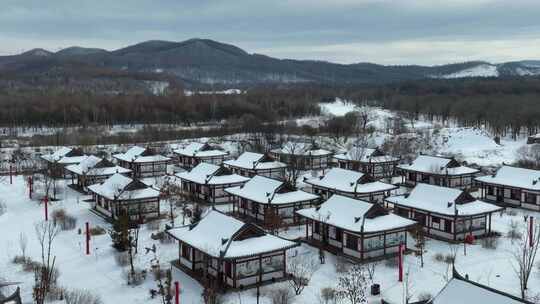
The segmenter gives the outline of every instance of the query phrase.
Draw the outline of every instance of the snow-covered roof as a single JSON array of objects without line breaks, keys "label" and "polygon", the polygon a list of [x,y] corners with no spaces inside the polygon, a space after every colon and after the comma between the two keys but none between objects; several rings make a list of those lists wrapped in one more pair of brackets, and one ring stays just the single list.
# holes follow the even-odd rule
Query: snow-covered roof
[{"label": "snow-covered roof", "polygon": [[222,167],[212,164],[202,162],[188,172],[177,173],[176,176],[182,179],[201,184],[221,185],[226,184],[234,184],[238,183],[247,182],[249,178],[235,174],[221,174],[220,171],[224,171]]},{"label": "snow-covered roof", "polygon": [[331,168],[324,176],[307,180],[305,182],[314,186],[317,186],[329,189],[334,189],[342,192],[353,193],[368,193],[388,191],[399,188],[396,186],[378,181],[366,181],[370,178],[365,174],[360,172],[338,168]]},{"label": "snow-covered roof", "polygon": [[168,161],[171,159],[159,154],[152,153],[152,152],[148,153],[148,150],[149,149],[137,146],[132,147],[124,153],[121,153],[113,155],[114,158],[124,161],[129,162],[141,163],[152,162]]},{"label": "snow-covered roof", "polygon": [[283,144],[281,148],[275,149],[274,148],[271,152],[280,154],[284,154],[314,156],[319,156],[330,155],[334,152],[328,150],[322,149],[313,145],[309,143],[295,142],[288,142]]},{"label": "snow-covered roof", "polygon": [[433,174],[444,175],[457,175],[474,174],[479,172],[479,170],[460,165],[455,159],[451,158],[423,155],[419,155],[413,162],[409,164],[402,164],[397,167],[401,169],[420,172]]},{"label": "snow-covered roof", "polygon": [[[273,251],[288,249],[297,246],[297,243],[274,236],[266,234],[262,229],[256,226],[244,223],[239,220],[215,210],[210,210],[199,222],[194,225],[169,229],[167,232],[175,238],[192,246],[214,257],[231,258],[236,258],[255,255]],[[248,228],[254,228],[257,233],[246,237],[236,238],[236,237]]]},{"label": "snow-covered roof", "polygon": [[454,216],[456,208],[458,212],[458,216],[468,216],[499,211],[504,208],[475,199],[469,194],[459,189],[443,187],[426,184],[417,184],[415,188],[407,195],[403,195],[393,196],[386,199],[388,202],[399,205],[432,212],[450,216]]},{"label": "snow-covered roof", "polygon": [[101,166],[99,164],[105,160],[95,156],[91,155],[83,159],[80,163],[66,166],[67,170],[79,175],[95,176],[99,176],[110,175],[117,173],[125,174],[131,172],[131,170],[118,166],[113,165],[113,164]]},{"label": "snow-covered roof", "polygon": [[75,164],[80,162],[86,158],[88,156],[84,155],[79,155],[82,154],[79,150],[79,153],[74,153],[78,155],[69,156],[69,154],[76,151],[75,149],[68,147],[61,147],[61,148],[50,154],[42,155],[41,158],[49,162],[56,162],[60,164]]},{"label": "snow-covered roof", "polygon": [[438,294],[428,303],[433,304],[445,304],[470,303],[503,304],[510,304],[533,303],[521,299],[515,296],[504,293],[495,289],[463,278],[454,271],[454,276]]},{"label": "snow-covered roof", "polygon": [[482,176],[476,178],[477,181],[486,183],[502,185],[521,188],[531,190],[540,191],[540,171],[536,170],[515,167],[509,166],[503,166],[493,175]]},{"label": "snow-covered roof", "polygon": [[315,200],[319,198],[318,196],[301,190],[282,191],[285,187],[285,183],[281,181],[261,176],[255,176],[242,186],[226,188],[225,191],[230,194],[263,204],[285,204]]},{"label": "snow-covered roof", "polygon": [[[310,208],[296,211],[299,215],[350,231],[369,233],[404,228],[416,225],[416,222],[399,216],[394,214],[389,213],[380,206],[363,201],[339,195],[332,195],[329,199],[319,206],[314,208]],[[362,231],[362,223],[364,226]]]},{"label": "snow-covered roof", "polygon": [[161,195],[159,191],[145,184],[145,183],[134,180],[121,174],[116,173],[100,183],[89,186],[88,189],[93,192],[110,200],[134,200],[155,198]]},{"label": "snow-covered roof", "polygon": [[225,151],[211,147],[206,143],[193,142],[183,148],[174,150],[174,154],[175,153],[186,156],[195,157],[211,157],[224,156],[229,154]]},{"label": "snow-covered roof", "polygon": [[374,163],[383,162],[389,162],[398,161],[399,158],[386,155],[382,155],[378,149],[358,147],[353,147],[347,152],[334,155],[334,158],[338,160],[347,161],[370,162]]},{"label": "snow-covered roof", "polygon": [[226,165],[252,170],[274,169],[281,168],[286,168],[287,164],[281,162],[275,161],[265,161],[265,155],[263,154],[251,152],[243,152],[237,159],[225,161],[224,164]]}]

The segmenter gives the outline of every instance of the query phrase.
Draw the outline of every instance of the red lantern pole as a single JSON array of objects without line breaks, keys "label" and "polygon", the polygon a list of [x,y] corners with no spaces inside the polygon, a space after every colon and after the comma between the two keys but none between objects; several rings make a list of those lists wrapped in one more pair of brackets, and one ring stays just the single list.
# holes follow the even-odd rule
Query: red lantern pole
[{"label": "red lantern pole", "polygon": [[90,255],[90,235],[89,222],[86,222],[86,255]]},{"label": "red lantern pole", "polygon": [[32,199],[33,186],[32,181],[32,177],[30,176],[28,177],[29,191],[29,199]]},{"label": "red lantern pole", "polygon": [[534,218],[531,216],[529,219],[529,246],[532,247],[533,247],[534,243]]},{"label": "red lantern pole", "polygon": [[45,217],[45,221],[48,221],[48,198],[49,197],[45,196],[44,201]]},{"label": "red lantern pole", "polygon": [[398,281],[401,282],[403,281],[403,251],[402,244],[399,244],[398,251],[399,251],[398,256],[398,272],[399,270],[398,277]]},{"label": "red lantern pole", "polygon": [[175,304],[180,304],[180,299],[179,297],[180,293],[180,289],[179,282],[177,281],[174,282],[175,288]]}]

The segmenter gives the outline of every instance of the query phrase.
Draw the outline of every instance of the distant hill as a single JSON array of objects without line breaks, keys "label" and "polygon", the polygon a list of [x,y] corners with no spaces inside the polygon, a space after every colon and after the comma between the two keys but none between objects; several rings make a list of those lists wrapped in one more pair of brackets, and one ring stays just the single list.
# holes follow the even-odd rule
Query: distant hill
[{"label": "distant hill", "polygon": [[251,54],[235,46],[207,39],[191,39],[181,42],[160,41],[156,40],[143,42],[113,51],[94,48],[70,47],[54,53],[43,49],[36,49],[12,56],[0,56],[0,87],[7,84],[28,85],[28,77],[36,85],[45,87],[55,85],[68,86],[79,83],[83,88],[90,80],[91,84],[109,82],[106,86],[114,91],[112,80],[132,83],[130,84],[163,81],[180,83],[187,87],[242,87],[265,84],[287,84],[306,83],[347,85],[378,84],[430,78],[495,77],[515,77],[540,75],[540,61],[529,60],[496,64],[480,61],[434,66],[388,66],[369,63],[339,64],[321,61],[280,59],[258,54]]}]

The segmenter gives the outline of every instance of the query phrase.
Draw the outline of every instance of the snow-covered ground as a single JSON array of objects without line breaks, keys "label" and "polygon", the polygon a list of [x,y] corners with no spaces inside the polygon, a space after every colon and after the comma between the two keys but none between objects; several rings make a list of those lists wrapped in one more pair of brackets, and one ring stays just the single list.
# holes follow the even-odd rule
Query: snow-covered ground
[{"label": "snow-covered ground", "polygon": [[[115,261],[115,251],[107,234],[93,237],[91,242],[92,254],[88,256],[84,254],[84,237],[75,230],[61,231],[53,246],[53,253],[57,258],[57,265],[60,271],[59,285],[69,289],[86,289],[100,295],[105,303],[159,303],[158,299],[150,299],[149,290],[156,287],[151,273],[140,286],[131,287],[126,284],[125,274],[128,266],[119,266]],[[20,282],[25,303],[31,302],[31,290],[33,275],[22,270],[20,265],[12,264],[13,258],[21,253],[17,242],[22,232],[28,239],[27,256],[39,261],[39,248],[33,226],[44,219],[44,207],[36,201],[28,199],[28,189],[22,177],[16,177],[13,185],[6,183],[0,184],[0,192],[7,209],[6,213],[0,216],[0,277],[8,281]],[[519,294],[519,283],[515,276],[512,257],[513,245],[512,240],[506,237],[512,221],[523,227],[523,216],[528,215],[540,220],[540,213],[512,209],[511,213],[498,214],[493,217],[493,229],[501,233],[496,250],[483,248],[481,240],[467,247],[466,256],[462,245],[457,245],[457,269],[463,274],[468,274],[471,279],[512,294]],[[434,259],[437,254],[447,255],[451,253],[451,246],[444,242],[429,239],[425,248],[424,267],[420,267],[420,258],[411,254],[405,257],[405,266],[412,282],[411,292],[415,298],[422,294],[435,295],[444,285],[448,277],[449,265]],[[64,181],[60,187],[59,201],[51,203],[50,212],[62,208],[77,219],[77,227],[81,229],[87,220],[92,227],[99,226],[108,228],[109,224],[89,211],[89,203],[84,201],[86,197],[66,187]],[[324,265],[318,265],[309,285],[299,296],[295,296],[292,303],[300,304],[317,303],[321,288],[334,287],[340,275],[336,268],[338,258],[326,252],[327,259]],[[167,268],[169,261],[176,259],[178,252],[175,244],[163,244],[150,238],[151,234],[158,231],[145,224],[140,231],[139,252],[135,259],[136,268],[149,269],[152,254],[144,255],[144,248],[156,244],[160,260]],[[382,298],[393,303],[402,303],[403,285],[397,281],[397,268],[381,261],[376,267],[374,282],[381,284]],[[200,285],[181,271],[174,270],[174,280],[179,281],[182,287],[181,302],[191,304],[202,303]],[[255,290],[228,293],[224,298],[224,303],[255,303]],[[540,268],[536,268],[531,277],[529,295],[540,294]],[[317,258],[317,249],[307,245],[303,245],[290,253],[296,256],[308,255]],[[277,288],[289,286],[285,282],[263,287],[262,304],[270,304],[269,294]],[[304,235],[304,227],[299,227],[280,232],[283,237],[299,237]],[[372,297],[369,303],[380,303],[380,297]],[[162,206],[165,212],[169,204],[163,201]],[[409,247],[414,246],[414,241],[409,237]],[[221,210],[228,211],[230,206],[221,206]],[[165,219],[161,221],[161,228],[169,221]]]},{"label": "snow-covered ground", "polygon": [[491,136],[484,130],[473,128],[461,128],[458,127],[454,128],[442,128],[436,138],[439,148],[439,152],[453,155],[470,163],[475,163],[482,166],[498,165],[502,165],[503,162],[508,163],[513,163],[517,157],[516,153],[518,149],[526,144],[526,138],[522,138],[517,140],[502,138],[500,144],[497,144]]}]

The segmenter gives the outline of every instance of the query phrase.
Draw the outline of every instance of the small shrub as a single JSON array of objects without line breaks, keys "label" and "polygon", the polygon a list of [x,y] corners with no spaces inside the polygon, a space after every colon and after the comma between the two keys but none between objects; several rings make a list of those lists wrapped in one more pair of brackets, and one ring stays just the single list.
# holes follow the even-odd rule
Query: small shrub
[{"label": "small shrub", "polygon": [[12,262],[15,264],[25,264],[27,262],[27,258],[21,255],[17,255],[13,258]]},{"label": "small shrub", "polygon": [[421,302],[426,302],[432,299],[432,295],[431,294],[426,292],[423,292],[418,295],[418,301]]},{"label": "small shrub", "polygon": [[348,271],[349,266],[348,262],[344,259],[340,257],[337,257],[335,261],[335,268],[337,273],[344,273]]},{"label": "small shrub", "polygon": [[33,272],[40,268],[41,266],[42,265],[38,262],[32,261],[31,259],[27,259],[27,261],[23,264],[23,268],[22,268],[24,272]]},{"label": "small shrub", "polygon": [[90,228],[90,235],[92,236],[103,235],[107,233],[106,229],[100,226],[98,226]]},{"label": "small shrub", "polygon": [[50,290],[46,295],[46,302],[48,302],[63,301],[65,298],[65,289],[60,287],[54,287],[50,289]]},{"label": "small shrub", "polygon": [[483,238],[481,241],[482,248],[489,249],[497,249],[498,245],[498,241],[499,241],[497,237],[485,237],[487,238]]},{"label": "small shrub", "polygon": [[142,284],[146,278],[146,270],[142,270],[137,269],[136,268],[134,272],[128,271],[126,272],[126,276],[127,284],[131,286],[138,286]]},{"label": "small shrub", "polygon": [[293,298],[293,293],[290,289],[285,287],[280,287],[282,288],[277,288],[272,290],[270,294],[271,303],[274,304],[288,304],[290,303],[292,298]]},{"label": "small shrub", "polygon": [[98,295],[95,295],[90,292],[86,290],[73,290],[69,291],[65,291],[65,303],[68,304],[101,304],[103,303],[101,299]]},{"label": "small shrub", "polygon": [[71,230],[75,229],[77,221],[78,220],[74,217],[70,215],[66,215],[63,222],[61,224],[61,229],[64,230]]},{"label": "small shrub", "polygon": [[57,209],[53,211],[52,216],[55,225],[60,225],[61,229],[64,230],[70,230],[75,229],[77,221],[78,220],[74,217],[66,213],[67,212],[63,209]]},{"label": "small shrub", "polygon": [[115,260],[117,265],[123,267],[129,265],[129,256],[127,252],[115,252]]},{"label": "small shrub", "polygon": [[441,253],[436,253],[434,256],[434,260],[438,262],[443,262],[445,258],[443,254]]},{"label": "small shrub", "polygon": [[319,301],[320,304],[329,304],[336,303],[337,300],[336,291],[334,288],[329,287],[325,287],[320,290]]},{"label": "small shrub", "polygon": [[66,211],[64,209],[60,208],[53,211],[52,216],[53,220],[55,223],[63,221],[66,215]]}]

